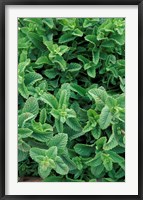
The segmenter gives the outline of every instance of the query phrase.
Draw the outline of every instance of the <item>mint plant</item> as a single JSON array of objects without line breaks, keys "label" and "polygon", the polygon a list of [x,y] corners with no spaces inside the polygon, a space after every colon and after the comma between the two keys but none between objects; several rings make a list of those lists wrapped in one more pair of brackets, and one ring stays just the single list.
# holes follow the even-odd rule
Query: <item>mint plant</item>
[{"label": "mint plant", "polygon": [[40,176],[44,182],[121,182],[125,181],[125,18],[19,18],[18,21],[18,171],[19,177],[30,176]]}]

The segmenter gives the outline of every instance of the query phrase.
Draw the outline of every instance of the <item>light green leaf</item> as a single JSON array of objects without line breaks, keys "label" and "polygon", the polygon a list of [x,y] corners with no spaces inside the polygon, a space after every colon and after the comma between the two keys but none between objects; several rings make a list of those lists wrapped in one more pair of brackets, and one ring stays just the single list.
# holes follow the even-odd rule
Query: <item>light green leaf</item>
[{"label": "light green leaf", "polygon": [[40,57],[39,57],[35,63],[35,64],[39,65],[46,64],[48,63],[48,59],[47,56],[42,56]]},{"label": "light green leaf", "polygon": [[76,144],[74,147],[75,152],[80,155],[84,157],[85,156],[86,157],[90,156],[93,151],[94,151],[94,147],[90,145],[82,144]]},{"label": "light green leaf", "polygon": [[29,97],[25,103],[23,108],[22,111],[24,113],[28,113],[26,112],[31,113],[36,116],[38,114],[39,110],[39,106],[36,98],[34,97]]},{"label": "light green leaf", "polygon": [[23,98],[28,99],[29,95],[29,92],[27,88],[24,83],[24,82],[20,84],[18,84],[18,91],[22,97],[25,97]]},{"label": "light green leaf", "polygon": [[34,118],[36,118],[34,117],[36,116],[31,113],[25,112],[27,113],[22,113],[22,114],[18,116],[18,127],[22,127],[23,128],[24,127],[26,122]]},{"label": "light green leaf", "polygon": [[51,30],[54,26],[54,23],[52,18],[46,18],[42,20]]},{"label": "light green leaf", "polygon": [[109,154],[102,153],[101,156],[101,160],[102,158],[103,164],[104,166],[107,171],[111,171],[113,167],[113,161]]},{"label": "light green leaf", "polygon": [[40,115],[39,120],[41,124],[44,124],[45,123],[47,119],[47,115],[46,110],[44,107],[40,112]]},{"label": "light green leaf", "polygon": [[63,130],[63,124],[59,119],[55,119],[55,126],[57,130],[57,132],[61,132],[62,134]]},{"label": "light green leaf", "polygon": [[72,129],[76,131],[80,131],[78,132],[82,131],[81,126],[78,120],[79,119],[73,118],[69,118],[66,120],[66,124]]},{"label": "light green leaf", "polygon": [[66,62],[62,56],[57,55],[54,59],[53,61],[54,63],[58,63],[63,71],[67,70],[66,69]]},{"label": "light green leaf", "polygon": [[67,144],[68,139],[68,135],[65,133],[59,133],[57,134],[53,137],[51,139],[47,144],[49,147],[56,146],[58,150],[59,153],[64,152],[65,148]]},{"label": "light green leaf", "polygon": [[70,95],[70,92],[65,89],[61,89],[60,94],[59,103],[58,108],[60,109],[65,108],[68,104],[69,99]]},{"label": "light green leaf", "polygon": [[105,104],[107,96],[108,96],[105,90],[98,88],[92,88],[94,89],[90,89],[88,92],[95,101],[95,102],[99,104],[100,102],[100,107],[103,108]]},{"label": "light green leaf", "polygon": [[105,142],[106,144],[107,138],[105,137],[100,137],[96,142],[97,147],[95,148],[100,149],[104,146]]},{"label": "light green leaf", "polygon": [[54,98],[56,97],[49,93],[44,93],[44,94],[40,96],[40,100],[49,105],[53,108],[57,109],[58,107],[58,102],[56,98]]},{"label": "light green leaf", "polygon": [[25,142],[21,139],[21,140],[18,141],[18,149],[21,151],[25,152],[29,152],[29,151],[31,147]]},{"label": "light green leaf", "polygon": [[91,131],[93,129],[92,125],[90,121],[88,121],[84,127],[83,130],[84,133]]},{"label": "light green leaf", "polygon": [[64,175],[68,174],[69,170],[68,166],[67,166],[59,156],[57,156],[55,160],[56,166],[55,171],[59,174]]},{"label": "light green leaf", "polygon": [[112,134],[110,137],[108,141],[103,147],[104,150],[110,150],[117,146],[118,144],[113,133]]},{"label": "light green leaf", "polygon": [[45,169],[44,171],[42,163],[40,166],[39,164],[38,171],[38,172],[41,177],[41,178],[45,179],[44,178],[48,177],[51,171],[51,168],[50,167]]},{"label": "light green leaf", "polygon": [[71,83],[70,86],[71,90],[78,93],[79,95],[84,96],[86,95],[86,90],[82,87],[79,85],[75,83]]},{"label": "light green leaf", "polygon": [[75,39],[75,36],[72,35],[72,33],[64,33],[61,37],[60,35],[59,42],[60,44],[69,42]]},{"label": "light green leaf", "polygon": [[57,155],[57,147],[54,146],[50,147],[47,151],[46,149],[42,149],[34,147],[30,149],[30,154],[31,158],[37,162],[36,159],[37,156],[41,156],[46,157],[47,156],[49,158],[54,160]]},{"label": "light green leaf", "polygon": [[97,153],[95,157],[91,159],[86,162],[86,165],[96,167],[100,165],[101,165],[102,162],[101,157],[101,152]]},{"label": "light green leaf", "polygon": [[72,34],[76,36],[82,37],[83,36],[83,32],[77,28],[73,31],[73,33]]},{"label": "light green leaf", "polygon": [[53,132],[48,132],[46,133],[41,133],[43,134],[39,133],[32,133],[32,135],[30,137],[39,142],[45,143],[46,142],[50,140],[53,135]]},{"label": "light green leaf", "polygon": [[87,35],[86,37],[85,35],[85,40],[95,45],[97,41],[97,39],[95,35]]},{"label": "light green leaf", "polygon": [[101,130],[98,124],[97,126],[93,128],[91,132],[92,136],[96,139],[99,139],[101,135]]},{"label": "light green leaf", "polygon": [[124,35],[115,34],[117,35],[112,35],[112,37],[110,39],[114,41],[119,45],[124,45],[125,41],[125,35],[123,34]]},{"label": "light green leaf", "polygon": [[18,128],[18,137],[21,138],[26,138],[30,136],[33,132],[31,129],[27,128]]},{"label": "light green leaf", "polygon": [[18,64],[18,75],[20,75],[24,72],[26,68],[30,63],[30,59],[25,59],[27,60]]},{"label": "light green leaf", "polygon": [[99,119],[99,124],[101,129],[103,130],[107,128],[111,123],[112,117],[112,115],[108,107],[106,106],[102,109]]},{"label": "light green leaf", "polygon": [[96,71],[94,66],[93,66],[89,68],[88,67],[87,72],[88,76],[92,77],[90,78],[95,78],[96,76]]}]

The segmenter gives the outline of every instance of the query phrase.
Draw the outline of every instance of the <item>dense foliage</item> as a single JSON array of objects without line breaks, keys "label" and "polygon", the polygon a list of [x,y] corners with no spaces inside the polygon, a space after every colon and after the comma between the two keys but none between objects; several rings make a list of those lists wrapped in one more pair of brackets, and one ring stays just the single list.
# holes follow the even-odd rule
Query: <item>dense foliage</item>
[{"label": "dense foliage", "polygon": [[19,176],[40,176],[44,181],[57,182],[70,181],[68,182],[116,181],[125,181],[125,94],[125,19],[121,18],[20,18],[18,20],[18,130],[18,156]]}]

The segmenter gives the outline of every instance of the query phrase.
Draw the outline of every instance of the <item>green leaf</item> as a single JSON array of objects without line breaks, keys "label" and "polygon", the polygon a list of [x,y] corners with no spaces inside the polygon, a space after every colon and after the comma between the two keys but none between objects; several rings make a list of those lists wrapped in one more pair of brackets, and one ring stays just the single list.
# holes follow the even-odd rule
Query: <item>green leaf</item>
[{"label": "green leaf", "polygon": [[101,149],[105,144],[107,140],[107,138],[105,137],[101,137],[96,141],[97,149]]},{"label": "green leaf", "polygon": [[27,88],[24,83],[24,81],[22,84],[18,84],[18,91],[22,97],[25,97],[23,98],[28,99],[29,95],[29,92]]},{"label": "green leaf", "polygon": [[26,59],[27,61],[27,51],[25,50],[24,49],[20,55],[20,63],[25,61]]},{"label": "green leaf", "polygon": [[102,164],[100,165],[99,165],[96,167],[92,166],[91,168],[91,172],[95,178],[101,178],[101,176],[104,171],[104,165]]},{"label": "green leaf", "polygon": [[90,62],[90,60],[89,60],[85,57],[81,55],[79,55],[77,56],[78,60],[79,60],[84,64],[86,64]]},{"label": "green leaf", "polygon": [[99,61],[100,55],[100,51],[96,49],[92,51],[93,59],[94,64],[97,65]]},{"label": "green leaf", "polygon": [[72,72],[76,72],[80,70],[82,67],[80,64],[76,63],[70,63],[68,66],[68,71]]},{"label": "green leaf", "polygon": [[46,48],[42,41],[42,40],[41,36],[40,38],[38,34],[31,32],[27,32],[27,35],[29,39],[33,44],[34,46],[42,51],[45,51],[46,49]]},{"label": "green leaf", "polygon": [[67,114],[67,118],[76,118],[76,113],[73,109],[69,109],[67,108],[66,110]]},{"label": "green leaf", "polygon": [[23,108],[22,111],[24,113],[28,113],[26,112],[31,113],[36,116],[38,114],[39,110],[39,106],[36,98],[34,97],[29,97],[25,103]]},{"label": "green leaf", "polygon": [[91,131],[93,129],[92,125],[90,121],[88,121],[84,127],[83,130],[84,133]]},{"label": "green leaf", "polygon": [[60,94],[59,103],[58,108],[60,109],[65,108],[68,104],[69,99],[70,95],[69,91],[68,91],[65,89],[61,89]]},{"label": "green leaf", "polygon": [[87,72],[88,76],[92,77],[90,78],[95,78],[96,76],[96,71],[94,66],[90,67],[88,70],[87,68]]},{"label": "green leaf", "polygon": [[58,132],[62,133],[63,131],[63,124],[59,119],[55,119],[55,126],[57,130],[57,132]]},{"label": "green leaf", "polygon": [[81,126],[78,120],[79,119],[73,118],[69,118],[66,120],[66,124],[72,129],[76,131],[80,131],[78,132],[82,131]]},{"label": "green leaf", "polygon": [[100,165],[101,165],[102,162],[101,157],[101,153],[99,153],[101,152],[97,153],[95,157],[91,159],[86,162],[86,165],[96,167]]},{"label": "green leaf", "polygon": [[117,35],[112,35],[111,40],[115,41],[118,45],[124,45],[125,41],[125,35],[123,34],[124,35],[115,34]]},{"label": "green leaf", "polygon": [[68,135],[64,133],[59,133],[57,134],[53,137],[52,137],[48,143],[47,144],[49,147],[56,146],[58,150],[59,153],[65,152],[64,151],[67,144],[68,139]]},{"label": "green leaf", "polygon": [[21,151],[25,152],[29,152],[29,151],[31,147],[25,142],[21,139],[21,140],[18,141],[18,149]]},{"label": "green leaf", "polygon": [[117,146],[118,144],[113,133],[112,134],[109,139],[107,143],[104,145],[103,149],[106,150],[110,150]]},{"label": "green leaf", "polygon": [[109,108],[106,106],[102,109],[99,119],[99,124],[101,129],[104,130],[109,126],[110,126],[112,118],[112,115]]},{"label": "green leaf", "polygon": [[97,39],[95,35],[87,35],[86,37],[85,35],[85,40],[95,45],[97,41]]},{"label": "green leaf", "polygon": [[75,38],[76,37],[71,34],[73,33],[64,33],[61,37],[60,35],[59,42],[60,44],[69,42],[74,40]]},{"label": "green leaf", "polygon": [[25,84],[28,85],[33,85],[38,81],[42,80],[43,77],[38,73],[32,72],[28,73],[25,75]]},{"label": "green leaf", "polygon": [[101,130],[98,124],[97,126],[93,128],[91,132],[92,136],[96,139],[99,139],[101,135]]},{"label": "green leaf", "polygon": [[68,166],[67,166],[59,156],[57,156],[55,160],[56,166],[55,170],[58,174],[63,175],[64,175],[68,174],[69,170]]},{"label": "green leaf", "polygon": [[60,47],[59,45],[60,50],[59,54],[60,56],[69,51],[69,47],[65,45],[61,45]]},{"label": "green leaf", "polygon": [[76,36],[82,37],[83,36],[83,32],[77,28],[73,31],[73,33],[72,34]]},{"label": "green leaf", "polygon": [[[55,159],[55,158],[57,155],[57,147],[53,146],[54,147],[50,147],[47,151],[46,149],[42,149],[34,147],[30,149],[30,157],[37,162],[37,161],[36,157],[39,156],[46,157],[46,156],[51,159]],[[41,160],[42,159],[38,160],[41,161]]]},{"label": "green leaf", "polygon": [[44,40],[44,43],[47,48],[50,52],[53,52],[54,50],[54,46],[53,41],[50,41]]},{"label": "green leaf", "polygon": [[38,171],[38,172],[42,179],[43,178],[44,179],[49,176],[50,172],[51,172],[51,168],[50,167],[44,170],[43,167],[42,163],[40,166],[39,164]]},{"label": "green leaf", "polygon": [[58,55],[54,58],[54,63],[58,63],[60,66],[63,72],[64,71],[66,70],[66,62],[63,57],[62,57]]},{"label": "green leaf", "polygon": [[47,69],[43,72],[45,76],[49,78],[50,79],[52,79],[56,77],[59,73],[53,68],[51,69]]},{"label": "green leaf", "polygon": [[28,155],[28,152],[24,152],[20,150],[18,150],[18,162],[21,162],[27,159]]},{"label": "green leaf", "polygon": [[58,102],[56,98],[54,98],[56,97],[49,93],[44,93],[44,94],[40,96],[40,100],[49,105],[53,108],[57,109],[58,107]]},{"label": "green leaf", "polygon": [[121,167],[117,172],[115,176],[115,178],[119,179],[124,177],[125,176],[125,172]]},{"label": "green leaf", "polygon": [[101,158],[103,162],[103,164],[105,168],[107,171],[111,171],[113,167],[113,164],[111,156],[110,158],[109,155],[105,154],[102,154]]},{"label": "green leaf", "polygon": [[35,64],[40,65],[44,64],[48,64],[48,60],[47,56],[43,56],[39,57],[36,61]]},{"label": "green leaf", "polygon": [[53,133],[51,132],[48,132],[44,133],[40,134],[42,133],[32,133],[32,135],[30,137],[34,139],[34,142],[36,139],[36,141],[44,143],[50,140],[53,135]]},{"label": "green leaf", "polygon": [[68,166],[69,170],[75,170],[76,169],[76,165],[75,164],[70,158],[68,154],[65,154],[61,155],[61,157],[65,164]]},{"label": "green leaf", "polygon": [[18,75],[20,75],[24,72],[26,68],[30,63],[30,59],[26,59],[25,61],[18,64]]},{"label": "green leaf", "polygon": [[18,116],[18,127],[22,127],[23,128],[24,127],[26,122],[36,117],[31,113],[25,112],[27,113],[22,113],[22,114]]},{"label": "green leaf", "polygon": [[106,100],[106,105],[111,109],[117,105],[117,100],[114,98],[109,96]]},{"label": "green leaf", "polygon": [[125,162],[123,161],[125,161],[123,157],[119,155],[115,152],[111,151],[108,151],[108,155],[109,154],[113,161],[114,162],[120,164]]},{"label": "green leaf", "polygon": [[22,139],[22,138],[26,138],[30,136],[33,132],[31,129],[27,128],[18,128],[18,137]]},{"label": "green leaf", "polygon": [[100,105],[101,110],[104,106],[107,98],[107,94],[105,90],[98,88],[93,88],[94,89],[90,89],[88,92],[95,101],[96,103],[100,104]]},{"label": "green leaf", "polygon": [[105,41],[103,41],[101,45],[102,47],[109,48],[114,48],[114,46],[115,46],[113,41],[109,40]]},{"label": "green leaf", "polygon": [[84,157],[85,156],[86,157],[90,156],[94,149],[94,147],[90,145],[80,144],[76,144],[74,147],[75,152],[80,155]]},{"label": "green leaf", "polygon": [[42,20],[44,24],[45,23],[51,30],[54,26],[54,23],[52,18],[46,18]]},{"label": "green leaf", "polygon": [[38,133],[43,134],[50,132],[54,131],[53,130],[53,127],[49,124],[45,124],[47,123],[43,124],[39,123],[41,122],[37,122],[33,120],[32,119],[32,124],[31,122],[34,133]]},{"label": "green leaf", "polygon": [[73,83],[71,83],[70,86],[71,90],[78,93],[79,95],[84,96],[86,95],[86,90],[84,88],[77,84]]},{"label": "green leaf", "polygon": [[44,107],[40,112],[40,115],[39,120],[41,124],[44,124],[45,123],[47,119],[47,115],[46,110]]}]

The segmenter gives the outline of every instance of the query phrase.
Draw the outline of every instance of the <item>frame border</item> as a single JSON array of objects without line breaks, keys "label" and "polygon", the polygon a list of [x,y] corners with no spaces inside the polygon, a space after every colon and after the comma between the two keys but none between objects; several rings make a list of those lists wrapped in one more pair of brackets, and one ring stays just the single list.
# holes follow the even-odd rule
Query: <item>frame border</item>
[{"label": "frame border", "polygon": [[[142,78],[143,72],[143,55],[142,57],[143,49],[143,0],[99,0],[93,1],[95,0],[82,1],[84,0],[74,0],[66,2],[66,0],[29,0],[0,0],[0,58],[0,125],[0,166],[0,199],[12,200],[19,199],[23,200],[25,199],[29,200],[30,199],[39,199],[37,200],[46,199],[51,199],[55,200],[60,199],[74,199],[78,198],[85,199],[97,199],[104,200],[108,199],[119,200],[143,200],[143,156],[141,152],[143,152],[143,137],[142,133],[143,129],[143,121],[142,123],[143,115],[143,76]],[[5,6],[7,5],[138,5],[138,120],[138,177],[138,195],[90,195],[92,196],[86,195],[65,195],[25,195],[5,195],[5,137],[5,100],[6,102],[5,95]]]}]

